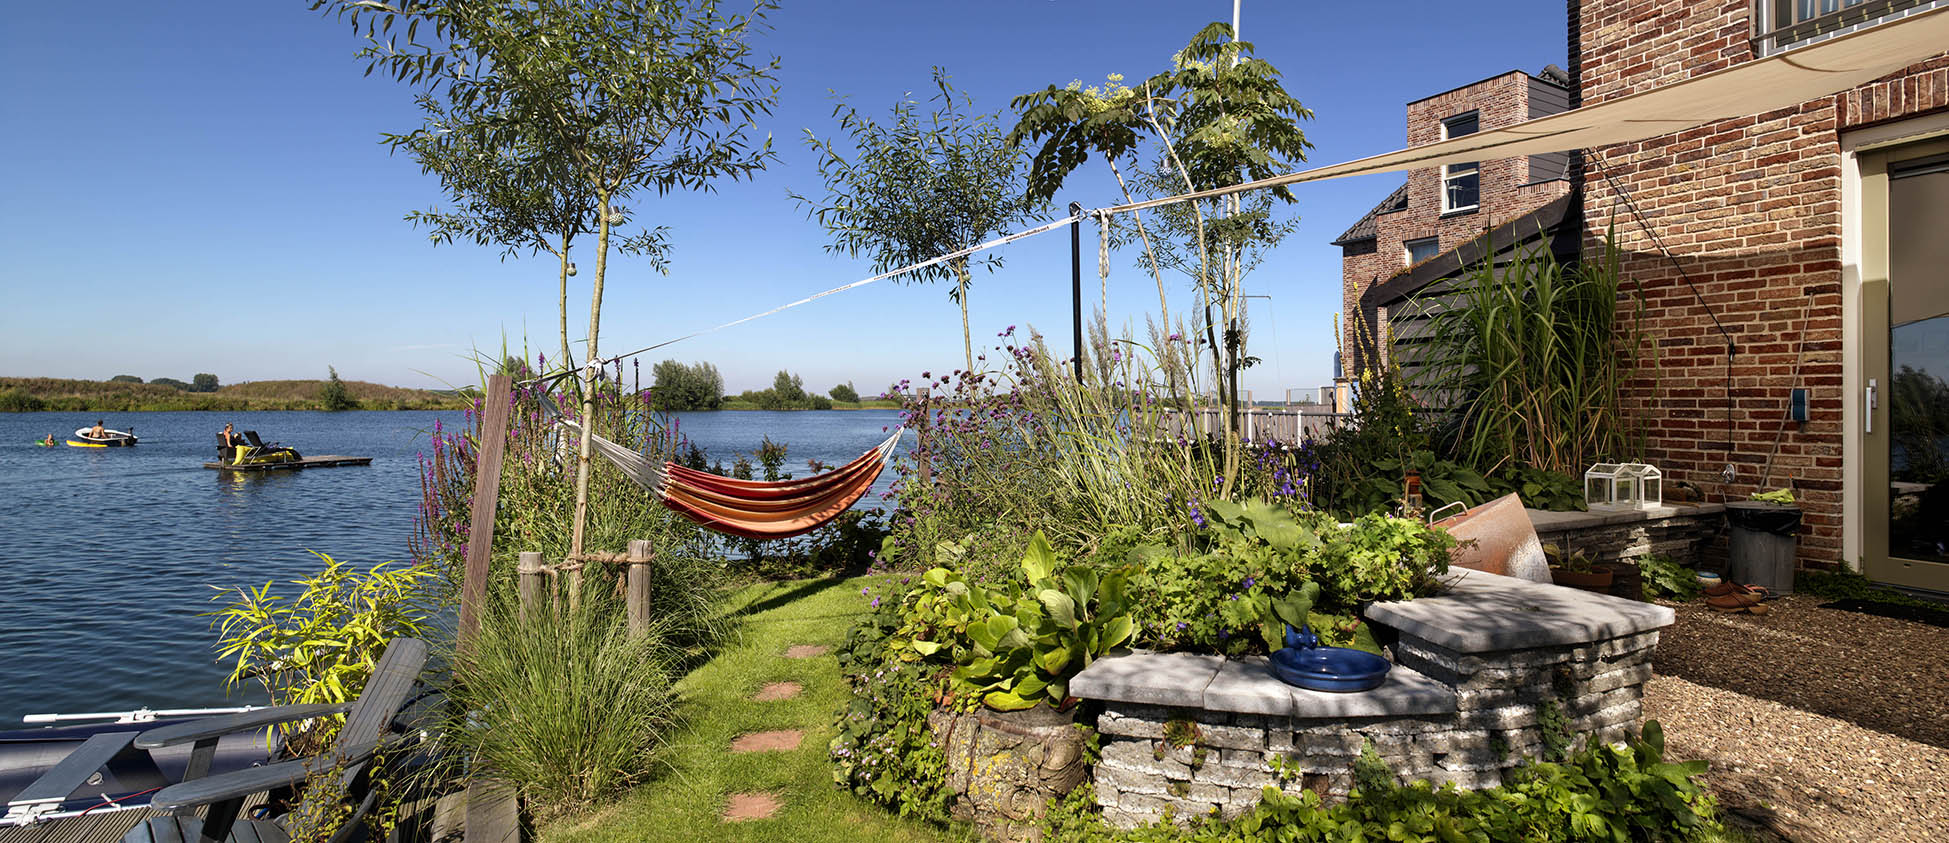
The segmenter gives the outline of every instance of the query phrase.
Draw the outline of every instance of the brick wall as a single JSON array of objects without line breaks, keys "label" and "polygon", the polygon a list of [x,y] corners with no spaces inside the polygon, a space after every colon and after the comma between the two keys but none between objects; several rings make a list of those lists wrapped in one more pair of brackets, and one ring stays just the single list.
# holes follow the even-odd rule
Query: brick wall
[{"label": "brick wall", "polygon": [[[1770,487],[1793,481],[1807,514],[1800,542],[1801,564],[1827,565],[1841,561],[1842,407],[1841,171],[1839,132],[1949,107],[1949,59],[1937,59],[1851,92],[1760,115],[1736,118],[1649,140],[1587,151],[1583,159],[1586,246],[1595,245],[1613,220],[1628,282],[1643,291],[1647,351],[1657,359],[1628,391],[1627,404],[1649,422],[1646,458],[1664,468],[1667,479],[1695,482],[1712,497],[1742,498],[1757,489],[1770,465]],[[1646,0],[1585,0],[1568,4],[1581,102],[1592,105],[1753,59],[1749,0],[1708,0],[1680,3]],[[1788,390],[1796,385],[1810,389],[1808,424],[1786,422]],[[1734,483],[1720,484],[1717,472],[1729,462],[1737,469]],[[1738,348],[1728,377],[1727,343],[1714,317]],[[1636,204],[1642,226],[1620,196]]]},{"label": "brick wall", "polygon": [[[1376,239],[1343,246],[1343,315],[1361,314],[1373,328],[1373,313],[1363,313],[1359,296],[1368,288],[1407,268],[1404,242],[1437,236],[1439,254],[1481,235],[1483,231],[1529,213],[1568,192],[1571,184],[1563,178],[1531,184],[1529,158],[1521,157],[1480,162],[1480,198],[1477,211],[1442,215],[1440,168],[1413,170],[1408,177],[1408,208],[1376,218]],[[1531,75],[1518,70],[1407,104],[1406,140],[1409,147],[1442,141],[1442,120],[1473,110],[1479,112],[1481,131],[1498,128],[1529,120]],[[1353,326],[1344,326],[1343,347],[1349,350],[1348,375],[1355,371]]]}]

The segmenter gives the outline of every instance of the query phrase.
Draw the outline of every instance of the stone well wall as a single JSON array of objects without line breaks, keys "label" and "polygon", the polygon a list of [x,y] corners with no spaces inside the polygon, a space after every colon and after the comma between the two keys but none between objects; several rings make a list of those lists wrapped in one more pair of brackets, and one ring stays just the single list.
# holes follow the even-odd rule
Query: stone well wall
[{"label": "stone well wall", "polygon": [[1527,511],[1541,542],[1585,551],[1594,562],[1634,562],[1645,555],[1658,554],[1667,555],[1686,568],[1698,568],[1707,562],[1714,539],[1724,531],[1723,504],[1702,504],[1686,506],[1668,506],[1645,510],[1570,512]]},{"label": "stone well wall", "polygon": [[1108,820],[1125,828],[1166,816],[1237,815],[1256,803],[1266,785],[1343,797],[1351,787],[1353,763],[1367,744],[1402,777],[1475,788],[1491,787],[1526,756],[1540,755],[1551,731],[1575,745],[1588,740],[1616,740],[1635,727],[1641,715],[1640,698],[1660,629],[1673,621],[1670,609],[1468,570],[1441,597],[1370,607],[1369,620],[1399,632],[1392,651],[1396,665],[1382,687],[1356,695],[1315,692],[1286,685],[1271,675],[1264,658],[1230,661],[1214,656],[1136,653],[1099,660],[1071,683],[1072,693],[1105,703],[1098,724],[1102,758],[1095,770],[1096,794]]}]

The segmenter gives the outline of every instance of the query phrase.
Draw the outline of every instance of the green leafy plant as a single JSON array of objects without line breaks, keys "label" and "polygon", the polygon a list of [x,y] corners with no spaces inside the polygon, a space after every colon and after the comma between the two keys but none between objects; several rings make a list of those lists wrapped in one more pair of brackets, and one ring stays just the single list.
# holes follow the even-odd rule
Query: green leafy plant
[{"label": "green leafy plant", "polygon": [[1518,495],[1525,507],[1553,511],[1587,511],[1588,507],[1579,476],[1523,465],[1509,464],[1499,469],[1487,478],[1491,498],[1513,493]]},{"label": "green leafy plant", "polygon": [[918,602],[908,599],[915,591],[910,582],[888,577],[872,611],[851,629],[835,655],[852,694],[838,715],[837,733],[828,746],[835,783],[903,815],[946,822],[951,794],[946,787],[945,757],[927,721],[943,697],[946,667],[921,661],[901,634]]},{"label": "green leafy plant", "polygon": [[1583,548],[1566,549],[1556,544],[1545,544],[1543,549],[1550,568],[1577,573],[1589,573],[1593,570],[1594,561]]},{"label": "green leafy plant", "polygon": [[996,710],[1021,710],[1043,701],[1058,706],[1067,698],[1067,681],[1099,656],[1129,640],[1135,628],[1125,598],[1125,573],[1118,569],[1102,575],[1088,565],[1061,566],[1047,539],[1037,532],[1019,564],[1026,586],[995,590],[974,586],[947,568],[930,569],[922,578],[927,587],[945,593],[956,614],[955,637],[931,640],[914,638],[910,646],[923,657],[947,652],[956,666],[951,675],[956,687]]},{"label": "green leafy plant", "polygon": [[[313,576],[290,581],[301,590],[289,596],[275,592],[275,580],[253,589],[238,589],[226,606],[213,612],[219,632],[218,656],[235,662],[225,685],[228,690],[249,679],[261,683],[274,704],[343,703],[357,698],[387,645],[396,637],[418,637],[427,633],[433,611],[431,587],[437,580],[436,570],[428,564],[399,565],[388,561],[361,572],[325,554],[313,552],[325,566]],[[337,720],[316,721],[303,734],[309,742],[322,742],[336,731]],[[221,591],[215,599],[222,599],[233,592]]]},{"label": "green leafy plant", "polygon": [[325,411],[341,411],[359,409],[359,402],[351,396],[346,386],[336,372],[335,367],[328,367],[329,378],[320,389],[318,398]]},{"label": "green leafy plant", "polygon": [[1782,505],[1793,505],[1795,501],[1794,494],[1789,487],[1751,494],[1752,500]]},{"label": "green leafy plant", "polygon": [[1648,597],[1686,601],[1696,598],[1701,590],[1696,574],[1668,556],[1661,554],[1651,554],[1637,559],[1644,594]]}]

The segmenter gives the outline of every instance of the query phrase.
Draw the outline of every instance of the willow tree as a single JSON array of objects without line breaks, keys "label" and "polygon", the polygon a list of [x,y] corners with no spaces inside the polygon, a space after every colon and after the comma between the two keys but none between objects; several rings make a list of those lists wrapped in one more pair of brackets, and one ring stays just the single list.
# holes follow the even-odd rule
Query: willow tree
[{"label": "willow tree", "polygon": [[[1297,123],[1313,114],[1283,88],[1278,69],[1254,56],[1252,43],[1236,40],[1231,25],[1216,21],[1203,28],[1172,60],[1170,68],[1132,85],[1114,84],[1103,90],[1053,86],[1011,100],[1020,116],[1009,141],[1037,147],[1029,169],[1028,193],[1032,198],[1052,198],[1069,175],[1096,156],[1110,163],[1128,197],[1134,182],[1140,193],[1171,195],[1228,187],[1290,171],[1311,146]],[[1272,200],[1204,199],[1159,211],[1176,246],[1145,249],[1155,274],[1163,263],[1190,274],[1199,297],[1205,346],[1211,347],[1214,379],[1224,406],[1225,493],[1228,497],[1237,474],[1237,373],[1252,361],[1245,347],[1243,278],[1256,262],[1256,252],[1283,236],[1291,224],[1274,221],[1269,202],[1293,203],[1291,192],[1283,186],[1267,191]],[[1122,178],[1126,168],[1147,174],[1132,180]]]},{"label": "willow tree", "polygon": [[[589,225],[595,216],[595,194],[563,157],[550,155],[546,138],[524,136],[520,131],[495,131],[504,125],[533,132],[541,127],[514,122],[509,102],[474,102],[466,107],[423,93],[417,98],[425,117],[423,126],[409,133],[383,136],[396,151],[405,150],[427,174],[437,176],[448,198],[448,207],[409,212],[404,218],[417,226],[426,226],[431,242],[443,244],[461,240],[501,248],[501,258],[548,253],[556,260],[558,293],[559,367],[573,369],[570,348],[568,279],[576,273],[571,251],[577,237],[594,233]],[[667,228],[662,226],[619,237],[617,251],[645,256],[656,269],[663,270]],[[612,226],[625,225],[627,210],[617,205],[611,209]]]},{"label": "willow tree", "polygon": [[[550,192],[585,191],[592,200],[580,224],[596,237],[580,418],[592,421],[599,362],[600,318],[612,241],[622,203],[633,195],[712,190],[716,180],[750,177],[771,159],[770,138],[754,141],[755,122],[775,104],[777,60],[757,58],[748,38],[765,29],[765,17],[777,4],[758,0],[747,13],[723,13],[717,0],[529,0],[513,4],[482,0],[313,0],[313,5],[346,20],[367,39],[368,72],[378,69],[444,98],[454,113],[488,116],[475,123],[481,149],[527,149],[542,173],[563,173],[565,178],[542,180]],[[582,553],[592,449],[587,435],[580,438],[570,555]]]},{"label": "willow tree", "polygon": [[[818,201],[794,192],[789,194],[832,235],[827,251],[869,256],[879,273],[971,247],[1040,216],[1048,200],[1024,194],[1023,155],[1007,142],[994,114],[975,114],[971,97],[954,89],[945,70],[936,66],[931,77],[936,92],[927,111],[910,95],[895,105],[884,124],[841,102],[833,111],[852,150],[848,151],[806,129],[806,143],[818,152],[818,170],[825,184],[825,196]],[[918,283],[952,279],[956,283],[949,296],[960,305],[967,371],[974,371],[968,301],[972,265],[994,270],[1003,264],[999,253],[961,257],[906,274],[901,280]]]}]

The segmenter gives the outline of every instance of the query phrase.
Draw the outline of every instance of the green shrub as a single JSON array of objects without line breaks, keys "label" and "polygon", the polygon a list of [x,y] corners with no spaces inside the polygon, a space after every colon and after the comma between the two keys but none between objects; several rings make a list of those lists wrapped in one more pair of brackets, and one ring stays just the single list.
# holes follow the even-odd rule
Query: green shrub
[{"label": "green shrub", "polygon": [[[275,581],[254,589],[238,589],[229,604],[214,612],[219,630],[218,658],[235,660],[225,688],[231,689],[250,678],[262,683],[273,704],[342,703],[357,698],[387,645],[396,637],[419,637],[427,633],[433,611],[433,589],[438,573],[428,564],[401,566],[389,561],[360,572],[327,555],[314,552],[326,567],[312,577],[291,581],[302,589],[294,597],[274,593]],[[321,742],[334,732],[338,721],[316,723],[317,731],[304,733],[308,741]]]},{"label": "green shrub", "polygon": [[0,412],[38,412],[46,408],[46,404],[42,399],[22,391],[14,389],[0,391]]},{"label": "green shrub", "polygon": [[1021,580],[999,589],[973,583],[947,568],[929,569],[911,594],[907,621],[887,644],[890,652],[903,656],[909,651],[918,660],[952,665],[952,688],[966,699],[1000,710],[1022,710],[1043,702],[1059,706],[1067,696],[1067,681],[1099,656],[1129,641],[1135,625],[1127,610],[1125,573],[1117,569],[1101,574],[1088,565],[1062,566],[1045,538],[1037,532],[1020,562]]},{"label": "green shrub", "polygon": [[1491,498],[1513,493],[1518,495],[1525,507],[1553,511],[1588,511],[1580,477],[1528,466],[1509,464],[1488,477]]},{"label": "green shrub", "polygon": [[328,367],[329,378],[320,389],[318,397],[323,409],[327,411],[341,411],[359,409],[359,402],[351,396],[343,381],[339,378],[334,367]]},{"label": "green shrub", "polygon": [[[1409,599],[1434,587],[1436,576],[1446,571],[1453,539],[1414,520],[1366,514],[1345,528],[1323,513],[1305,512],[1296,515],[1263,500],[1240,504],[1210,500],[1195,516],[1207,526],[1190,537],[1190,550],[1176,550],[1153,544],[1136,546],[1127,557],[1135,568],[1131,590],[1140,639],[1160,649],[1194,649],[1236,655],[1278,649],[1284,626],[1305,617],[1331,645],[1372,647],[1364,627],[1354,617],[1362,606],[1375,601]],[[1303,595],[1306,611],[1290,603]]]},{"label": "green shrub", "polygon": [[850,381],[848,383],[836,385],[827,393],[834,402],[850,403],[858,403],[860,399],[859,395]]},{"label": "green shrub", "polygon": [[672,726],[677,697],[672,685],[681,656],[659,626],[631,635],[620,607],[591,589],[578,609],[557,611],[549,600],[523,614],[501,601],[484,617],[479,635],[454,657],[456,719],[448,731],[477,766],[518,787],[530,808],[545,817],[584,807],[639,781],[651,769],[654,753]]},{"label": "green shrub", "polygon": [[[888,648],[908,621],[910,580],[897,581],[889,576],[886,587],[876,600],[874,610],[851,629],[836,656],[852,695],[841,710],[836,735],[828,747],[835,782],[862,797],[896,810],[900,814],[945,823],[951,794],[947,789],[945,757],[926,720],[945,691],[945,667],[902,658],[901,651]],[[910,648],[903,648],[909,659],[915,656]]]},{"label": "green shrub", "polygon": [[1505,786],[1481,791],[1431,787],[1426,781],[1403,785],[1368,760],[1359,785],[1344,803],[1327,804],[1310,789],[1296,795],[1268,786],[1256,807],[1233,820],[1201,819],[1186,829],[1163,822],[1124,831],[1113,829],[1097,815],[1093,790],[1086,785],[1055,803],[1041,822],[1047,839],[1093,843],[1240,843],[1320,841],[1593,841],[1710,841],[1726,839],[1727,832],[1717,818],[1716,802],[1695,779],[1705,771],[1705,762],[1664,762],[1662,731],[1657,721],[1647,721],[1642,736],[1617,745],[1598,744],[1579,751],[1562,763],[1529,761],[1505,775]]}]

